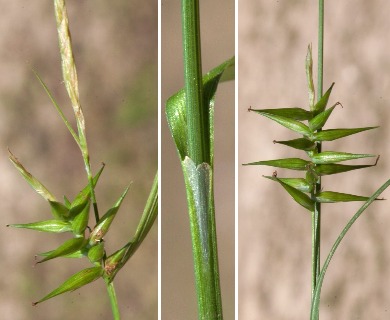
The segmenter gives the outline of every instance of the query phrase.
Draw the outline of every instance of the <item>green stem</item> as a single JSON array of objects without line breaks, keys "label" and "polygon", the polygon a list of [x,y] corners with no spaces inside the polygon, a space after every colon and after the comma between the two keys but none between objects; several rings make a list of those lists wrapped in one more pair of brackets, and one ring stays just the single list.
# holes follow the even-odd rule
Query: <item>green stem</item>
[{"label": "green stem", "polygon": [[200,32],[199,5],[199,0],[182,0],[182,21],[183,43],[184,62],[186,105],[187,122],[188,144],[188,149],[189,156],[197,165],[204,162],[209,162],[209,140],[207,120],[203,106],[203,93],[202,74],[201,55]]},{"label": "green stem", "polygon": [[108,292],[109,297],[113,315],[114,320],[120,320],[120,316],[118,304],[115,290],[113,282],[108,283],[106,280],[107,293]]},{"label": "green stem", "polygon": [[[317,283],[318,277],[320,270],[320,256],[321,234],[321,203],[316,202],[314,211],[312,219],[312,250],[313,250],[312,257],[312,299],[313,299],[315,290]],[[324,0],[319,0],[319,11],[318,34],[318,70],[317,101],[319,101],[323,94],[323,59],[324,37]],[[314,194],[321,191],[321,178],[320,176],[315,186]],[[317,145],[317,152],[321,153],[322,147],[321,141]]]},{"label": "green stem", "polygon": [[99,215],[97,203],[94,189],[95,187],[93,181],[93,176],[91,170],[90,164],[88,151],[86,141],[86,139],[83,145],[82,152],[82,153],[86,171],[90,188],[91,192],[91,201],[93,205],[95,219],[96,223],[100,220]]},{"label": "green stem", "polygon": [[209,121],[209,116],[204,102],[202,76],[200,29],[199,0],[182,0],[182,21],[184,65],[187,129],[188,158],[184,160],[188,167],[184,169],[189,175],[186,181],[194,262],[195,279],[198,304],[198,318],[203,320],[214,319],[223,319],[219,277],[214,201],[213,197],[213,170],[211,161]]}]

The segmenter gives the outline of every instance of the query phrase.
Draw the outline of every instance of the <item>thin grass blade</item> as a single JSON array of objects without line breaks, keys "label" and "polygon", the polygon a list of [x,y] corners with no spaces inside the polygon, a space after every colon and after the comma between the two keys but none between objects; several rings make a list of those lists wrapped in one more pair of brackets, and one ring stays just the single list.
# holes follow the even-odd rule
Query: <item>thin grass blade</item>
[{"label": "thin grass blade", "polygon": [[336,250],[344,237],[355,222],[361,215],[379,196],[390,184],[390,180],[387,180],[366,202],[355,214],[347,224],[336,240],[330,251],[330,252],[323,266],[319,275],[312,302],[311,309],[311,313],[310,320],[319,320],[319,315],[320,299],[321,291],[325,275],[331,260],[334,255]]}]

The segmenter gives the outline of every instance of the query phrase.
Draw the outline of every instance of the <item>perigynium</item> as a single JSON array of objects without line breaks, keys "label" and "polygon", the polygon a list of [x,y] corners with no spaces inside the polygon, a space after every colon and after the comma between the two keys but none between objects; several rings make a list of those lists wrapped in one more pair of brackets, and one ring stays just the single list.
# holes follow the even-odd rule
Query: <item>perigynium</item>
[{"label": "perigynium", "polygon": [[[86,258],[90,266],[74,274],[64,282],[59,280],[60,285],[48,294],[34,302],[33,306],[63,293],[75,290],[100,278],[104,279],[110,300],[114,319],[120,319],[119,308],[113,284],[113,280],[138,248],[147,235],[157,216],[157,207],[158,175],[156,174],[148,199],[138,225],[133,236],[126,236],[127,240],[124,245],[113,250],[107,250],[105,245],[114,220],[129,189],[129,185],[123,186],[124,190],[111,207],[99,212],[95,191],[98,182],[105,165],[103,164],[97,174],[93,175],[92,171],[86,131],[86,121],[81,103],[76,66],[72,46],[67,12],[64,0],[55,0],[54,4],[62,69],[63,81],[76,121],[76,129],[73,128],[72,122],[68,120],[65,114],[37,71],[33,70],[38,80],[46,92],[65,125],[76,143],[81,154],[86,174],[85,187],[73,197],[64,196],[63,199],[59,199],[42,183],[33,175],[29,171],[13,153],[9,150],[9,157],[12,163],[31,187],[47,201],[50,215],[39,217],[43,220],[25,223],[9,224],[10,227],[22,228],[51,233],[65,233],[69,236],[59,247],[38,254],[36,265],[58,258]],[[94,213],[93,223],[90,217],[91,209]]]}]

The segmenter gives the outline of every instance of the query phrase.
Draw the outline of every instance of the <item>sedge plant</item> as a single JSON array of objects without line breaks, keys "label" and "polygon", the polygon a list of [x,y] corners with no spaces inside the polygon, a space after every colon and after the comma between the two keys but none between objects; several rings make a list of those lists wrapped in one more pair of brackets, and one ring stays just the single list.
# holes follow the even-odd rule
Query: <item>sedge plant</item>
[{"label": "sedge plant", "polygon": [[[34,71],[35,75],[47,94],[80,150],[86,173],[86,186],[78,193],[74,199],[68,199],[65,195],[62,201],[58,199],[36,177],[35,178],[9,150],[9,158],[16,168],[33,189],[47,201],[52,215],[51,219],[36,222],[21,224],[10,224],[9,227],[28,229],[51,233],[68,233],[70,238],[57,248],[50,251],[37,254],[39,258],[37,265],[56,258],[84,258],[90,260],[91,266],[76,273],[69,278],[55,289],[34,303],[36,305],[63,293],[73,291],[90,283],[100,278],[105,282],[114,320],[121,318],[113,281],[118,273],[130,259],[145,238],[152,226],[156,218],[158,209],[158,185],[157,172],[153,182],[151,190],[135,233],[127,243],[113,253],[106,252],[105,245],[105,238],[112,224],[129,189],[128,185],[117,201],[103,215],[99,211],[95,191],[99,179],[104,168],[104,163],[95,176],[92,172],[86,134],[86,123],[80,102],[77,73],[73,53],[67,12],[64,0],[54,0],[54,5],[57,27],[61,60],[63,79],[74,113],[77,127],[76,131],[65,116],[61,108],[38,73]],[[90,225],[90,211],[93,211],[94,224]]]},{"label": "sedge plant", "polygon": [[[313,69],[312,48],[309,44],[306,59],[306,70],[309,98],[309,109],[295,108],[255,109],[251,107],[248,110],[270,119],[299,135],[289,140],[274,140],[274,144],[279,144],[302,151],[307,156],[300,158],[287,158],[271,160],[263,160],[244,164],[251,165],[269,166],[303,172],[303,177],[280,177],[275,170],[271,176],[263,176],[277,183],[292,197],[292,199],[307,210],[310,214],[312,222],[312,268],[311,283],[312,287],[310,320],[319,320],[320,295],[324,277],[330,262],[339,244],[353,224],[374,200],[378,200],[380,195],[390,184],[390,180],[386,181],[381,187],[370,196],[363,196],[323,189],[320,177],[339,174],[350,171],[376,166],[379,159],[379,155],[363,153],[349,153],[341,151],[325,151],[323,147],[324,143],[378,128],[374,126],[354,128],[340,128],[324,129],[325,124],[333,112],[342,107],[340,102],[329,105],[330,96],[335,83],[331,84],[323,95],[323,59],[324,37],[324,0],[319,0],[318,72],[317,99],[315,97],[315,91],[313,77]],[[345,202],[358,201],[364,202],[363,206],[356,212],[344,228],[334,243],[322,267],[320,257],[321,241],[321,218],[322,204]],[[342,162],[363,158],[375,158],[372,164],[339,164]]]},{"label": "sedge plant", "polygon": [[202,77],[199,0],[182,0],[181,6],[185,88],[169,98],[166,104],[166,114],[171,134],[174,140],[181,164],[185,182],[192,243],[196,291],[199,319],[223,319],[219,272],[214,200],[214,103],[216,90],[219,82],[234,79],[234,58],[227,60]]}]

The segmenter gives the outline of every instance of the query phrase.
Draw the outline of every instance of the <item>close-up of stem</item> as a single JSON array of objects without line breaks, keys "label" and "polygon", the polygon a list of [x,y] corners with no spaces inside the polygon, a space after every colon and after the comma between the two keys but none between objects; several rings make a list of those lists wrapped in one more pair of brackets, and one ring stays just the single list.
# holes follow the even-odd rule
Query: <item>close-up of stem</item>
[{"label": "close-up of stem", "polygon": [[[312,300],[313,298],[314,292],[320,270],[321,242],[321,203],[317,202],[315,205],[312,220],[312,290]],[[324,41],[324,0],[319,0],[318,31],[318,66],[317,79],[318,77],[317,86],[317,103],[323,97],[323,63]],[[319,177],[312,192],[311,197],[313,198],[315,194],[320,192],[322,188],[321,185],[321,177]],[[322,149],[322,142],[320,141],[316,143],[317,153],[321,153]],[[318,128],[318,132],[322,131]]]},{"label": "close-up of stem", "polygon": [[177,149],[183,173],[186,190],[193,259],[193,265],[197,303],[198,319],[223,319],[222,303],[217,238],[216,214],[214,200],[214,96],[219,82],[230,80],[234,79],[234,58],[227,60],[206,74],[202,73],[201,33],[202,18],[200,14],[199,1],[182,0],[181,10],[182,40],[184,88],[168,99],[166,103],[166,112],[169,128]]}]

